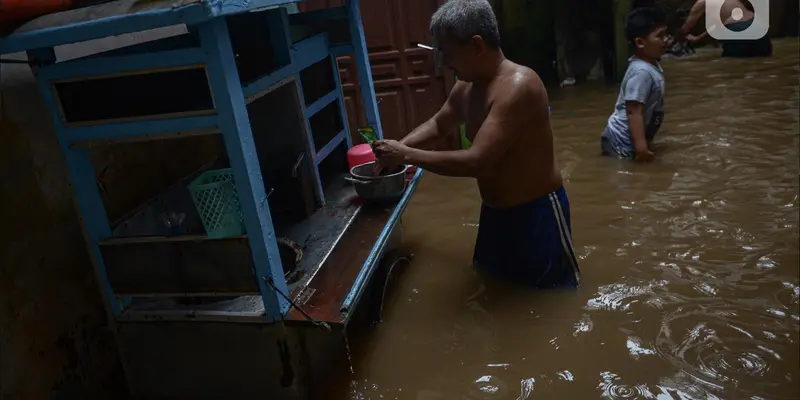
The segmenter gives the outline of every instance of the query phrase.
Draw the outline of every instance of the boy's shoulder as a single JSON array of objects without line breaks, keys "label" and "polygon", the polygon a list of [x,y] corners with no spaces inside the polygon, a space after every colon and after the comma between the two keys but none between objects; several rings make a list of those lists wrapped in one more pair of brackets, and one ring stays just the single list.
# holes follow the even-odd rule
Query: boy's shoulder
[{"label": "boy's shoulder", "polygon": [[642,71],[653,72],[663,76],[663,70],[660,63],[655,65],[649,63],[645,61],[636,59],[631,59],[628,66],[627,71],[634,72]]},{"label": "boy's shoulder", "polygon": [[659,66],[655,66],[646,62],[638,60],[630,62],[622,83],[626,83],[630,81],[634,81],[647,82],[657,84],[664,82],[663,70]]}]

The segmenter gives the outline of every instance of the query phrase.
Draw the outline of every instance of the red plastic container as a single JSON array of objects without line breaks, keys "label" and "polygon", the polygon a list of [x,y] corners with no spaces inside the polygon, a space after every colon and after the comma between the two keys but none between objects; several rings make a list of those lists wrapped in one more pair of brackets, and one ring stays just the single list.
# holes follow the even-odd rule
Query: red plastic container
[{"label": "red plastic container", "polygon": [[367,163],[376,161],[376,158],[369,144],[361,144],[352,147],[347,153],[348,164],[351,169],[356,166],[362,165]]},{"label": "red plastic container", "polygon": [[73,0],[0,0],[0,21],[5,22],[11,22],[24,21],[42,15],[66,10],[72,8],[73,4]]}]

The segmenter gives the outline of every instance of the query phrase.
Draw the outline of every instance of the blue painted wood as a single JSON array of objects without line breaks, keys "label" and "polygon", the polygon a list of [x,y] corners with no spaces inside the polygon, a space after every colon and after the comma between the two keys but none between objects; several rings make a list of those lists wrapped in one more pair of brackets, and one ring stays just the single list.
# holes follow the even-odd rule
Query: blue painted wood
[{"label": "blue painted wood", "polygon": [[318,165],[338,146],[349,136],[347,129],[341,131],[327,144],[317,153],[316,158],[316,164]]},{"label": "blue painted wood", "polygon": [[199,2],[179,7],[162,8],[130,14],[119,15],[90,21],[16,33],[0,39],[0,54],[5,54],[43,48],[95,39],[179,24],[195,24],[209,19],[208,11]]},{"label": "blue painted wood", "polygon": [[243,91],[244,95],[249,98],[249,97],[254,96],[270,88],[281,81],[296,74],[296,69],[294,65],[288,65],[290,66],[283,67],[244,86]]},{"label": "blue painted wood", "polygon": [[409,183],[403,196],[396,206],[382,231],[378,237],[354,282],[344,301],[340,310],[349,318],[351,312],[362,296],[367,285],[376,268],[381,260],[390,236],[395,227],[399,222],[401,217],[408,205],[413,194],[416,190],[424,171],[420,167],[417,171]]},{"label": "blue painted wood", "polygon": [[215,17],[237,14],[262,8],[291,4],[298,0],[204,0],[200,2],[176,6],[165,5],[164,7],[131,13],[115,15],[81,22],[16,33],[0,39],[0,54],[6,54],[84,41],[180,24],[193,25],[207,21]]},{"label": "blue painted wood", "polygon": [[269,27],[270,38],[274,55],[278,65],[285,66],[291,64],[293,53],[291,50],[292,40],[290,31],[288,14],[285,8],[281,7],[266,12],[266,22]]},{"label": "blue painted wood", "polygon": [[339,56],[353,53],[354,51],[352,44],[340,44],[338,45],[332,45],[330,49],[330,52],[332,55]]},{"label": "blue painted wood", "polygon": [[344,130],[347,133],[345,137],[348,149],[353,146],[350,133],[349,120],[347,113],[346,105],[344,99],[342,89],[340,73],[336,56],[332,54],[331,58],[331,67],[333,71],[333,75],[335,82],[338,106],[340,112],[340,116]]},{"label": "blue painted wood", "polygon": [[309,157],[308,158],[309,167],[314,174],[314,179],[315,183],[314,187],[317,198],[322,205],[326,204],[324,193],[321,183],[321,179],[318,167],[316,147],[314,140],[309,118],[311,118],[307,113],[306,103],[303,90],[303,85],[298,73],[295,78],[295,82],[297,86],[298,99],[302,110],[305,130],[305,143],[308,150]]},{"label": "blue painted wood", "polygon": [[187,28],[188,33],[178,35],[150,41],[138,43],[94,54],[81,58],[82,59],[112,57],[128,55],[154,53],[158,52],[182,49],[200,48],[199,39],[196,32],[192,32],[191,27]]},{"label": "blue painted wood", "polygon": [[327,32],[323,32],[299,42],[293,45],[293,52],[292,59],[298,71],[302,71],[317,62],[321,61],[329,55],[329,44]]},{"label": "blue painted wood", "polygon": [[299,25],[333,20],[338,19],[343,19],[348,17],[347,8],[345,7],[334,7],[325,9],[306,12],[291,15],[289,20],[292,25]]},{"label": "blue painted wood", "polygon": [[205,60],[205,55],[200,48],[164,51],[153,53],[94,58],[79,59],[62,62],[39,68],[40,78],[51,81],[77,77],[87,77],[108,74],[129,73],[152,68],[171,68],[195,65],[201,67]]},{"label": "blue painted wood", "polygon": [[291,52],[292,64],[278,69],[273,72],[247,84],[244,88],[244,94],[248,98],[264,91],[283,80],[291,76],[297,75],[299,71],[323,59],[327,56],[329,51],[327,45],[327,34],[322,33],[292,45]]},{"label": "blue painted wood", "polygon": [[[99,191],[91,159],[89,150],[84,148],[71,148],[65,136],[52,90],[50,85],[38,78],[39,89],[53,120],[58,140],[65,155],[70,179],[74,192],[76,207],[82,222],[85,237],[90,255],[93,262],[103,298],[111,315],[115,318],[120,315],[122,306],[116,297],[108,280],[106,270],[98,244],[102,240],[109,238],[112,234],[106,211]],[[27,56],[46,63],[55,62],[56,57],[53,48],[30,51]]]},{"label": "blue painted wood", "polygon": [[306,112],[306,116],[309,118],[313,116],[327,106],[335,101],[339,98],[339,91],[338,86],[335,90],[323,96],[307,107]]},{"label": "blue painted wood", "polygon": [[205,4],[210,11],[213,17],[219,16],[230,15],[244,12],[261,8],[272,7],[296,2],[297,0],[203,0]]},{"label": "blue painted wood", "polygon": [[65,140],[70,144],[80,142],[99,140],[111,140],[152,135],[160,135],[174,133],[191,132],[203,131],[209,134],[215,132],[218,126],[218,115],[207,115],[205,116],[165,119],[136,122],[115,123],[89,126],[69,127],[62,128]]},{"label": "blue painted wood", "polygon": [[277,289],[288,295],[287,288],[273,226],[267,198],[261,174],[260,166],[250,125],[243,93],[240,83],[225,19],[218,18],[198,26],[203,49],[207,52],[207,69],[219,116],[219,121],[235,180],[241,208],[254,262],[256,277],[262,297],[268,321],[277,321],[289,307],[288,303],[268,286],[265,280],[271,280]]},{"label": "blue painted wood", "polygon": [[365,111],[367,123],[375,129],[379,138],[384,139],[371,70],[367,45],[363,28],[359,0],[346,0],[346,5],[348,9],[350,30],[356,64],[359,80],[359,84]]}]

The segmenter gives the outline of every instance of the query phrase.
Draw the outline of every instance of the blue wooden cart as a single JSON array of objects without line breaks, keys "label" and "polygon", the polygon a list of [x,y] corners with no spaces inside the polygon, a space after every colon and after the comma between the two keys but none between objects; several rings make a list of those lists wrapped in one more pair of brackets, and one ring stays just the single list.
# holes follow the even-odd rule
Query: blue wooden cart
[{"label": "blue wooden cart", "polygon": [[[412,174],[403,198],[390,204],[370,205],[353,200],[353,187],[345,183],[345,152],[352,144],[335,56],[354,53],[366,117],[382,138],[379,114],[370,71],[358,0],[348,0],[344,7],[304,13],[287,12],[288,0],[118,0],[37,18],[0,40],[0,55],[25,51],[53,120],[64,153],[90,253],[117,339],[130,391],[140,398],[303,398],[324,373],[331,351],[342,343],[341,333],[359,311],[380,305],[384,283],[394,266],[408,260],[400,250],[401,230],[400,219],[423,172]],[[90,154],[93,144],[172,140],[210,136],[220,137],[220,157],[117,220],[109,220]],[[210,239],[204,231],[186,186],[205,170],[228,167],[233,173],[245,234]],[[58,59],[57,46],[172,26],[183,26],[179,33],[70,59]],[[301,193],[283,198],[291,216],[283,218],[271,196],[272,191]],[[162,219],[176,210],[182,214],[178,230]],[[282,256],[287,243],[293,246],[290,258]]]}]

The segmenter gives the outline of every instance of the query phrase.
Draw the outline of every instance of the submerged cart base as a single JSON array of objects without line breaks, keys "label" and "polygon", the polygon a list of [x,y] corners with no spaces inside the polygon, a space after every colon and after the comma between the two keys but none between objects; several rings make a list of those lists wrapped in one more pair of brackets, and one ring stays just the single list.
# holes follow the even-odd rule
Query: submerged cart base
[{"label": "submerged cart base", "polygon": [[[329,365],[331,352],[342,347],[344,329],[362,316],[368,322],[379,318],[386,282],[410,260],[402,249],[401,218],[423,173],[410,174],[403,198],[387,204],[363,204],[344,178],[348,171],[346,152],[352,145],[336,59],[337,55],[353,53],[367,122],[383,137],[357,0],[327,10],[289,14],[283,0],[118,0],[47,16],[31,21],[0,41],[0,55],[26,50],[65,154],[76,201],[95,270],[115,332],[130,389],[138,398],[305,398]],[[136,182],[105,185],[101,177],[114,165],[99,167],[92,161],[110,146],[123,146],[142,160],[155,149],[177,152],[163,167],[163,177],[176,177],[157,194],[122,214],[107,201],[134,196]],[[231,170],[245,231],[220,237],[207,233],[187,186],[201,173],[222,169]],[[159,28],[165,31],[141,33],[133,43],[94,49],[76,57],[59,58],[55,47]]]}]

